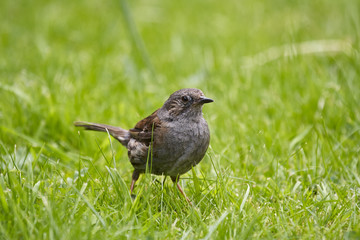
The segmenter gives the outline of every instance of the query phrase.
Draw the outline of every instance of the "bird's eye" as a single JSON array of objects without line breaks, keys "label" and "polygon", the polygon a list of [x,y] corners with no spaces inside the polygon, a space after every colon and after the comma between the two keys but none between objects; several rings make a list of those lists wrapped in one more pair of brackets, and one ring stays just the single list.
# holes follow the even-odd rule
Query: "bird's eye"
[{"label": "bird's eye", "polygon": [[190,97],[188,96],[182,96],[182,98],[181,98],[183,102],[187,102],[190,101]]}]

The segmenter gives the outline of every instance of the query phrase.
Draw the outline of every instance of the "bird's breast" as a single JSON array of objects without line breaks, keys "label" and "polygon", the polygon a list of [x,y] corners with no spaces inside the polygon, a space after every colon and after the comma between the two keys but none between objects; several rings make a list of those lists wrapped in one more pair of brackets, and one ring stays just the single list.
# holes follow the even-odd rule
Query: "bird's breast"
[{"label": "bird's breast", "polygon": [[198,121],[188,121],[188,120],[168,122],[162,126],[161,132],[155,135],[154,139],[153,152],[154,161],[162,163],[165,175],[174,175],[182,174],[190,170],[192,166],[194,166],[198,164],[204,156],[209,144],[210,136],[208,126],[205,120],[202,118]]}]

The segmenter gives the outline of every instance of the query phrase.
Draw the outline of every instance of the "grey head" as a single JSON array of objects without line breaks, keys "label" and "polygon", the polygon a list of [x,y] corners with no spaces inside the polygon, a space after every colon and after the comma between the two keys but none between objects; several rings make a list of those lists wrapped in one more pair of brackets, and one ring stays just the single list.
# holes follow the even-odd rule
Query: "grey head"
[{"label": "grey head", "polygon": [[159,110],[158,114],[160,118],[165,118],[170,120],[174,120],[178,118],[186,118],[188,119],[202,117],[202,108],[203,104],[213,102],[213,100],[209,98],[205,97],[205,96],[201,90],[193,88],[184,88],[186,89],[181,89],[173,93]]}]

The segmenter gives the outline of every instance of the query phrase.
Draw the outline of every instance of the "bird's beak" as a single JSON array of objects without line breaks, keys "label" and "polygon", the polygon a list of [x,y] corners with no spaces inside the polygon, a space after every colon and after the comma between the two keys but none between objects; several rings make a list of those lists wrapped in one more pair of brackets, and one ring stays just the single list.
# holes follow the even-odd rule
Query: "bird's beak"
[{"label": "bird's beak", "polygon": [[205,96],[201,96],[199,100],[199,103],[202,104],[214,102],[214,100],[206,97]]}]

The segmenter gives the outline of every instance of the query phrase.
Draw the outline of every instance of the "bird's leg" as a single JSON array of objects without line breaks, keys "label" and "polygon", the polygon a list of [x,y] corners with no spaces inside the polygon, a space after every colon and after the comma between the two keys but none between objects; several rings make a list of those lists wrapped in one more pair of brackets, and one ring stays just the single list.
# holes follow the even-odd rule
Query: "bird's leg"
[{"label": "bird's leg", "polygon": [[135,184],[135,183],[138,179],[140,174],[135,170],[134,169],[132,176],[132,180],[130,188],[130,194],[132,194]]},{"label": "bird's leg", "polygon": [[185,198],[190,205],[192,206],[192,202],[190,200],[186,195],[184,191],[182,189],[178,181],[179,179],[178,175],[177,177],[175,177],[171,176],[172,181],[177,184],[177,187],[180,192]]}]

